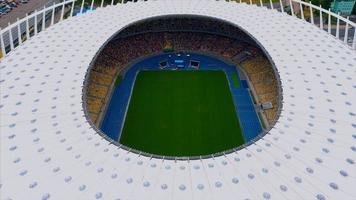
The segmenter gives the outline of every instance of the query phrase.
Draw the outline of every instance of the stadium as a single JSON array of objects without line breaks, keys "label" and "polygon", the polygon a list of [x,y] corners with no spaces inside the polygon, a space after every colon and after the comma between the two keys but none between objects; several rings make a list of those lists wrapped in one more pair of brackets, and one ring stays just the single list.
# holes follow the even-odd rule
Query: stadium
[{"label": "stadium", "polygon": [[1,30],[0,37],[3,58],[0,63],[1,77],[0,117],[1,158],[0,195],[1,199],[199,199],[342,199],[349,200],[356,199],[356,80],[356,26],[354,22],[320,7],[299,0],[271,2],[196,0],[154,0],[131,2],[82,1],[68,0],[34,13]]},{"label": "stadium", "polygon": [[[264,102],[273,102],[274,107],[261,112],[266,127],[275,120],[279,106],[278,84],[272,67],[267,58],[249,36],[233,26],[213,19],[190,16],[180,17],[170,17],[149,19],[132,25],[120,31],[118,35],[113,37],[98,55],[88,75],[86,95],[87,111],[92,122],[107,136],[114,141],[118,141],[125,146],[147,153],[169,156],[201,156],[228,150],[249,142],[261,134],[262,128],[253,101],[260,99]],[[252,78],[256,90],[250,90],[247,78]],[[235,68],[239,63],[246,68]],[[111,55],[125,55],[117,58]],[[250,91],[254,92],[257,96],[250,95]],[[116,89],[111,88],[112,83]],[[229,78],[227,82],[223,79]]]}]

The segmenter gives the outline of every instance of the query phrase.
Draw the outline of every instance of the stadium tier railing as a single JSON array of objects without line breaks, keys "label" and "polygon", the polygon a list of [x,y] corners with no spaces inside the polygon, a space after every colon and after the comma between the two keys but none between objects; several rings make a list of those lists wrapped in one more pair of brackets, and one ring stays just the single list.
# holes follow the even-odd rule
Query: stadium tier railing
[{"label": "stadium tier railing", "polygon": [[[14,23],[0,30],[0,59],[7,56],[13,50],[41,32],[54,25],[72,17],[100,8],[108,6],[119,6],[123,3],[127,3],[126,0],[66,0],[61,2],[26,15],[26,17],[19,19]],[[311,4],[311,2],[306,2],[299,0],[281,0],[277,3],[270,0],[219,0],[228,3],[245,3],[251,5],[262,7],[280,12],[284,14],[299,18],[304,21],[312,24],[325,31],[336,38],[340,40],[351,49],[356,50],[356,23],[351,21],[347,18],[318,6]],[[95,131],[111,143],[117,144],[119,148],[123,148],[131,152],[150,157],[155,157],[164,159],[183,160],[189,160],[207,158],[219,156],[236,151],[254,143],[265,135],[269,131],[265,130],[250,142],[236,148],[225,151],[204,156],[188,157],[177,157],[161,156],[147,153],[136,150],[117,143],[107,136],[99,129],[90,122]],[[144,0],[135,0],[134,2]]]},{"label": "stadium tier railing", "polygon": [[[98,7],[115,6],[126,2],[126,0],[100,0],[65,0],[65,1],[46,7],[39,11],[35,10],[32,14],[26,14],[26,17],[19,19],[14,23],[0,30],[0,35],[1,57],[5,57],[8,53],[28,40],[49,27],[64,20],[86,12],[94,10]],[[277,3],[270,0],[219,0],[222,1],[226,1],[230,3],[244,3],[263,7],[281,12],[299,18],[316,26],[332,35],[340,40],[352,49],[356,51],[356,23],[349,20],[349,17],[346,18],[323,8],[301,0],[281,0]],[[141,0],[136,0],[130,3],[136,2]]]}]

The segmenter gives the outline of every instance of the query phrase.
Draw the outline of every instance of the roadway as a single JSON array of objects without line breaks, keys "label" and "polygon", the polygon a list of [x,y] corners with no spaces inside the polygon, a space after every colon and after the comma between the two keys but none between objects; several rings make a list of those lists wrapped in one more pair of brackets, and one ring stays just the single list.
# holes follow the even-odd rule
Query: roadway
[{"label": "roadway", "polygon": [[36,10],[36,9],[40,10],[41,9],[45,6],[48,6],[53,4],[53,2],[60,2],[60,0],[30,0],[29,3],[25,4],[20,4],[10,12],[0,17],[0,26],[1,28],[5,28],[7,26],[9,22],[12,23],[16,21],[18,17],[20,19],[26,16],[26,13],[30,13]]}]

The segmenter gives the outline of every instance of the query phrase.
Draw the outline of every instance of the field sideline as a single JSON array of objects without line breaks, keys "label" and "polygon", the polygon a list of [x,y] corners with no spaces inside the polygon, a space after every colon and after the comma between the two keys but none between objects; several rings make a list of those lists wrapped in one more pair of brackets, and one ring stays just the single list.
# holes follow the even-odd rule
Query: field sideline
[{"label": "field sideline", "polygon": [[170,156],[192,156],[205,155],[222,151],[242,145],[244,141],[227,80],[224,71],[208,71],[204,70],[196,71],[165,71],[140,71],[137,75],[127,113],[123,130],[121,134],[120,143],[144,152]]}]

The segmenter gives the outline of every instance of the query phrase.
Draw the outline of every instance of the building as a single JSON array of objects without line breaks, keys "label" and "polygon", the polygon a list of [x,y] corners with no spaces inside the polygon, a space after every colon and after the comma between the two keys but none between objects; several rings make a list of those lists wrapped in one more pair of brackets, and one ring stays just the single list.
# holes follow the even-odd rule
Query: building
[{"label": "building", "polygon": [[350,15],[352,12],[355,5],[356,0],[334,0],[331,4],[331,11],[333,11],[335,13],[339,13],[343,15]]},{"label": "building", "polygon": [[[10,50],[2,49],[4,56],[0,63],[0,199],[40,199],[45,200],[60,199],[171,200],[190,200],[281,199],[309,199],[321,200],[334,199],[353,200],[356,196],[356,155],[356,107],[355,98],[356,44],[352,33],[348,37],[352,39],[350,45],[298,16],[292,16],[274,9],[241,3],[211,0],[150,0],[113,5],[98,6],[95,10],[65,18],[52,26],[31,33],[30,38],[15,47],[11,38],[16,35],[20,24],[15,24],[1,31],[0,40],[2,46],[4,37],[10,38]],[[86,82],[89,71],[98,55],[113,37],[126,28],[148,19],[163,18],[169,16],[201,16],[227,23],[245,33],[262,49],[270,63],[275,67],[281,90],[281,112],[276,122],[259,137],[252,142],[235,149],[201,157],[169,158],[137,151],[118,145],[102,135],[89,119],[84,106]],[[139,48],[116,57],[122,57],[143,50]],[[18,23],[26,23],[35,14]],[[72,0],[65,2],[70,8]],[[211,41],[210,46],[218,43]],[[58,4],[58,9],[65,6]],[[52,12],[48,9],[45,14]]]}]

